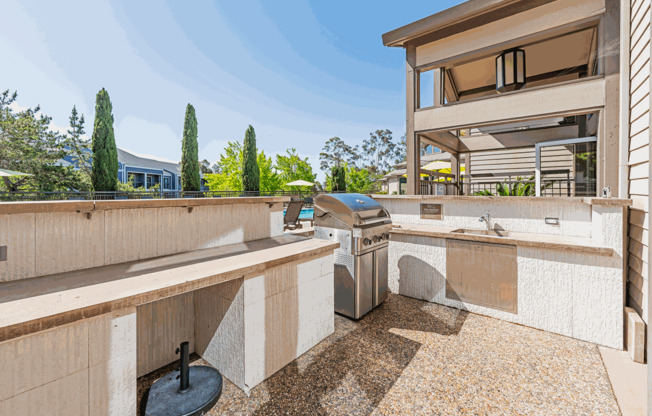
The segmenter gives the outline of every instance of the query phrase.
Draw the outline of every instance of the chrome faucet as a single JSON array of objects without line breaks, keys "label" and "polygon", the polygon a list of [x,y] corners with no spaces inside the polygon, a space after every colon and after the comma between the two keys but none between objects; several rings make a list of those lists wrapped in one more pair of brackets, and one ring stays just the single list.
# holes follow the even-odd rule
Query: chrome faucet
[{"label": "chrome faucet", "polygon": [[487,230],[491,231],[490,217],[490,213],[487,212],[483,217],[482,215],[479,219],[479,222],[486,222],[487,226]]}]

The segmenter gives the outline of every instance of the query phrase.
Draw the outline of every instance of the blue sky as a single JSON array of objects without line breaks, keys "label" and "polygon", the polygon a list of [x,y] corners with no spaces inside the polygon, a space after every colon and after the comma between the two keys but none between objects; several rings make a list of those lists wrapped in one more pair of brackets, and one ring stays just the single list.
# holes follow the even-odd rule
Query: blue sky
[{"label": "blue sky", "polygon": [[0,89],[18,90],[20,106],[41,105],[43,112],[53,117],[53,127],[65,127],[73,104],[85,115],[87,134],[92,132],[95,93],[104,86],[109,92],[113,104],[117,145],[128,150],[179,161],[185,106],[189,102],[195,106],[198,120],[200,158],[215,161],[228,140],[241,140],[249,123],[256,128],[258,147],[273,155],[293,146],[318,169],[318,155],[326,139],[337,136],[352,144],[360,144],[371,130],[390,128],[398,139],[404,132],[404,50],[382,46],[382,33],[460,3],[456,1],[249,1],[106,1],[28,1],[4,0],[0,40],[3,62],[0,66]]}]

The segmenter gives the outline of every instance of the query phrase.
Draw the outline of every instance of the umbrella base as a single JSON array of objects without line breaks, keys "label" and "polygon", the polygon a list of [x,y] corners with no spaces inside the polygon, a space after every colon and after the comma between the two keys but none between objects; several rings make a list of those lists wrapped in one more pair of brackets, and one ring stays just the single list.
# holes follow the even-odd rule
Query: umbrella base
[{"label": "umbrella base", "polygon": [[215,405],[221,396],[223,385],[223,379],[218,370],[207,366],[193,366],[188,369],[191,382],[190,388],[185,391],[181,392],[179,388],[179,372],[175,371],[168,373],[155,382],[150,389],[145,412],[146,416],[186,416],[203,415]]}]

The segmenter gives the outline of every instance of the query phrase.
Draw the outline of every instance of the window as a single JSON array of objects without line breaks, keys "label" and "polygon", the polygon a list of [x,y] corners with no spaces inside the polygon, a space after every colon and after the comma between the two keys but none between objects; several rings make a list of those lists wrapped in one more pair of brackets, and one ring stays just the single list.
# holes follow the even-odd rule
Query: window
[{"label": "window", "polygon": [[543,176],[542,163],[542,150],[556,146],[564,146],[572,153],[572,166],[571,187],[568,191],[571,196],[586,196],[593,197],[597,196],[597,138],[593,136],[579,138],[537,143],[535,146],[535,161],[536,165],[535,172],[537,197],[547,192],[547,187],[551,186]]},{"label": "window", "polygon": [[575,178],[575,196],[585,196],[592,197],[597,196],[596,167],[597,167],[597,149],[596,142],[577,143],[573,147],[574,168]]},{"label": "window", "polygon": [[168,177],[164,177],[164,189],[170,189],[170,178]]},{"label": "window", "polygon": [[418,84],[419,88],[418,91],[417,108],[422,108],[433,107],[435,104],[435,99],[434,95],[435,87],[435,73],[434,69],[430,69],[432,70],[427,70],[418,72]]}]

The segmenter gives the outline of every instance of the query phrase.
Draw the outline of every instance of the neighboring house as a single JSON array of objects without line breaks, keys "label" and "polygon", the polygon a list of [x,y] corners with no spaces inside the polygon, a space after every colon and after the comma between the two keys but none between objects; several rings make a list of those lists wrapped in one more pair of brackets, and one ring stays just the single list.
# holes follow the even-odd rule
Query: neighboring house
[{"label": "neighboring house", "polygon": [[181,190],[181,167],[179,163],[151,156],[140,155],[118,147],[118,159],[119,163],[118,180],[126,184],[132,177],[134,187],[143,187],[147,189],[160,183],[161,190]]},{"label": "neighboring house", "polygon": [[[118,180],[123,183],[129,182],[130,178],[133,179],[133,187],[148,189],[159,184],[162,191],[178,191],[182,190],[181,181],[181,168],[180,163],[175,162],[154,156],[137,154],[137,153],[120,148],[118,148]],[[61,161],[61,165],[65,166],[75,164],[72,156],[68,156]],[[206,192],[207,188],[202,173],[201,176],[201,190]]]}]

